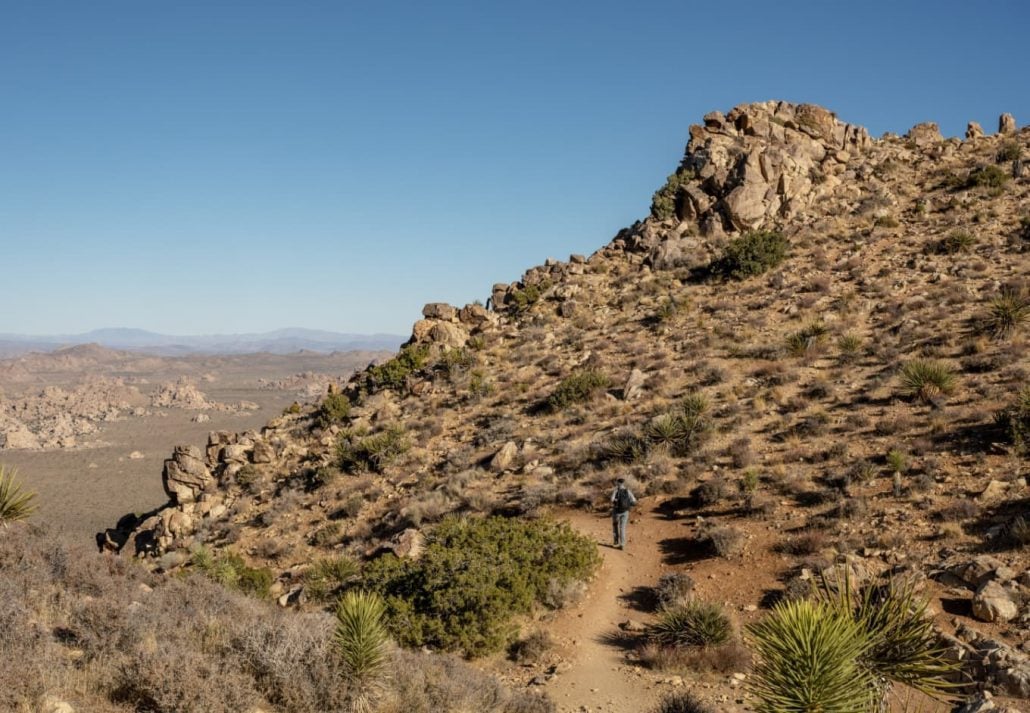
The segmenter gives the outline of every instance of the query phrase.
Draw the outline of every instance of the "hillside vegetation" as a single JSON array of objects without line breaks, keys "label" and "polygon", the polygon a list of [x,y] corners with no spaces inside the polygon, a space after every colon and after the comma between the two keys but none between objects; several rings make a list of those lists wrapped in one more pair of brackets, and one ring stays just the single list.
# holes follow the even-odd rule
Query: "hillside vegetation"
[{"label": "hillside vegetation", "polygon": [[[515,284],[494,286],[487,306],[428,304],[405,347],[394,358],[334,387],[325,399],[274,419],[259,433],[213,433],[206,447],[178,447],[164,468],[168,507],[143,517],[129,516],[101,537],[102,546],[125,556],[108,562],[157,588],[147,597],[217,596],[203,575],[232,556],[236,573],[220,580],[302,612],[274,612],[275,622],[325,617],[343,591],[369,590],[384,596],[384,625],[398,643],[478,656],[520,641],[518,626],[576,599],[596,566],[596,553],[574,531],[553,521],[569,508],[603,512],[614,476],[625,475],[642,504],[683,522],[689,536],[664,544],[675,574],[707,559],[726,559],[744,576],[772,575],[780,584],[757,601],[737,598],[732,581],[721,590],[743,624],[754,624],[780,601],[776,616],[823,616],[817,604],[782,608],[807,594],[820,574],[841,571],[863,591],[892,577],[931,599],[939,646],[961,671],[947,671],[954,680],[1010,697],[1030,697],[1030,664],[1018,648],[1030,634],[1027,473],[1030,389],[1030,173],[1023,170],[1030,134],[1003,118],[1001,133],[989,137],[972,124],[966,140],[943,139],[931,123],[877,139],[817,106],[767,102],[709,114],[695,127],[681,164],[654,196],[650,216],[623,230],[595,253],[533,267]],[[662,609],[674,635],[654,638],[637,663],[691,674],[699,659],[671,656],[669,649],[736,645],[736,634],[697,640],[676,621],[719,627],[718,612]],[[230,687],[278,711],[309,710],[280,696],[259,665],[227,659],[232,632],[215,632],[208,666],[247,679]],[[220,710],[212,703],[166,703],[152,692],[112,696],[119,686],[90,683],[134,710]],[[727,694],[724,711],[756,706],[765,688]],[[865,670],[863,645],[852,641],[839,671]],[[232,605],[272,618],[272,607],[224,594]],[[46,643],[48,650],[81,649],[74,639]],[[54,609],[51,624],[84,635]],[[863,628],[837,612],[827,626]],[[850,709],[879,705],[863,693]],[[177,636],[188,637],[197,621],[184,620]],[[760,645],[756,672],[771,665]]]}]

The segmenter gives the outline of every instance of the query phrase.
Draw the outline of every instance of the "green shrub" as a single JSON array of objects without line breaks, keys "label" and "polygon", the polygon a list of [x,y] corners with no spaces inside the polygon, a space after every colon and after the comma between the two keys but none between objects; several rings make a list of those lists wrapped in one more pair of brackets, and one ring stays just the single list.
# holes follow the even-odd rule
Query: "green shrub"
[{"label": "green shrub", "polygon": [[330,393],[323,400],[317,413],[317,419],[320,425],[324,428],[334,424],[339,424],[344,423],[349,416],[351,405],[349,398],[345,394],[339,393]]},{"label": "green shrub", "polygon": [[594,397],[597,393],[608,388],[611,384],[611,379],[598,369],[590,368],[585,368],[574,373],[562,380],[547,400],[547,405],[551,411],[560,411],[574,404],[587,401]]},{"label": "green shrub", "polygon": [[384,430],[371,434],[361,429],[349,429],[341,433],[336,449],[337,462],[341,470],[351,473],[368,471],[381,472],[394,460],[408,450],[410,446],[402,426],[390,425]]},{"label": "green shrub", "polygon": [[1030,318],[1030,300],[1018,290],[1004,289],[1000,295],[991,300],[988,314],[979,320],[980,326],[983,331],[995,338],[1002,338],[1013,332]]},{"label": "green shrub", "polygon": [[239,591],[266,600],[270,595],[270,588],[274,580],[272,572],[266,568],[253,568],[248,566],[240,556],[230,552],[223,552],[214,556],[208,548],[201,546],[192,551],[191,560],[192,566],[204,575],[229,589]]},{"label": "green shrub", "polygon": [[999,163],[1015,161],[1021,159],[1022,155],[1022,150],[1020,145],[1014,141],[1010,141],[1003,144],[996,157],[997,162]]},{"label": "green shrub", "polygon": [[360,573],[358,565],[350,558],[342,556],[318,559],[304,575],[304,590],[309,599],[316,602],[326,602],[337,592],[357,579]]},{"label": "green shrub", "polygon": [[6,468],[0,464],[0,528],[13,522],[26,519],[34,512],[36,508],[32,501],[36,498],[35,493],[24,491],[17,479],[17,474],[15,470]]},{"label": "green shrub", "polygon": [[539,282],[525,285],[511,294],[509,303],[512,309],[517,312],[522,312],[526,311],[539,301],[547,290],[551,288],[551,283],[549,279],[544,279]]},{"label": "green shrub", "polygon": [[384,363],[370,367],[365,373],[365,389],[372,393],[385,389],[398,389],[404,386],[409,375],[423,368],[427,365],[429,357],[429,345],[409,345],[402,348],[395,357]]},{"label": "green shrub", "polygon": [[1030,455],[1030,387],[1024,387],[1018,395],[1012,405],[998,413],[995,418],[997,422],[1004,430],[1009,441],[1013,444],[1015,452],[1020,455]]},{"label": "green shrub", "polygon": [[426,548],[418,560],[402,560],[390,554],[373,561],[365,568],[364,585],[384,596],[387,607],[387,626],[400,643],[410,646],[428,646],[448,650],[461,650],[471,657],[499,650],[513,638],[512,616],[529,612],[535,603],[543,603],[550,587],[587,579],[600,561],[593,541],[573,531],[569,525],[549,520],[526,520],[491,517],[483,519],[448,517],[427,534]]},{"label": "green shrub", "polygon": [[990,165],[977,168],[971,171],[965,183],[966,188],[986,187],[991,188],[999,188],[1003,186],[1010,180],[1010,176],[1002,169],[995,165]]},{"label": "green shrub", "polygon": [[336,651],[343,663],[347,677],[353,681],[367,683],[382,673],[388,664],[389,656],[389,637],[384,624],[385,604],[378,594],[362,591],[352,591],[346,593],[339,603],[336,612],[336,626],[333,639]]},{"label": "green shrub", "polygon": [[665,646],[690,647],[712,647],[727,643],[732,633],[732,625],[728,617],[718,604],[695,601],[664,609],[659,613],[658,620],[647,629],[647,638],[653,642]]},{"label": "green shrub", "polygon": [[731,241],[727,247],[719,265],[719,271],[730,278],[743,279],[763,273],[781,263],[787,257],[788,241],[780,232],[763,230],[749,232]]},{"label": "green shrub", "polygon": [[651,215],[660,220],[668,220],[676,215],[676,206],[677,196],[681,187],[694,179],[694,172],[687,170],[681,169],[667,177],[666,183],[652,195]]},{"label": "green shrub", "polygon": [[956,380],[955,375],[951,367],[941,361],[923,360],[912,360],[904,365],[901,372],[901,381],[903,393],[912,398],[928,403],[943,395],[951,394],[955,390]]}]

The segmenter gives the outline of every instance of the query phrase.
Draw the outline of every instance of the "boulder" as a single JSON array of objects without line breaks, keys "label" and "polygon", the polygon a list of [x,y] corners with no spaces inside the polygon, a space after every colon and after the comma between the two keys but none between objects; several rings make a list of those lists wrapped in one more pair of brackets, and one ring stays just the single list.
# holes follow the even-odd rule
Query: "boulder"
[{"label": "boulder", "polygon": [[518,447],[514,441],[508,441],[502,446],[492,458],[490,462],[490,468],[496,472],[502,472],[511,469],[518,454]]},{"label": "boulder", "polygon": [[1004,135],[1017,133],[1017,126],[1015,118],[1011,113],[1002,113],[999,118],[999,124],[998,133]]},{"label": "boulder", "polygon": [[967,126],[965,137],[968,140],[983,137],[985,134],[980,124],[974,121],[970,121]]},{"label": "boulder", "polygon": [[458,313],[458,318],[461,323],[475,327],[479,326],[492,320],[490,314],[482,305],[476,304],[468,304],[461,309]]},{"label": "boulder", "polygon": [[173,452],[172,458],[165,461],[162,477],[165,491],[174,503],[179,504],[194,502],[200,493],[215,481],[204,461],[204,455],[197,446],[189,446],[176,446]]},{"label": "boulder", "polygon": [[222,452],[222,459],[226,462],[244,463],[248,461],[248,448],[241,444],[230,444],[225,446]]},{"label": "boulder", "polygon": [[266,441],[257,441],[254,446],[251,456],[252,462],[256,464],[266,463],[270,463],[274,460],[276,455],[274,446],[270,443]]},{"label": "boulder", "polygon": [[458,325],[447,322],[437,322],[432,328],[429,333],[429,341],[450,348],[458,348],[463,347],[467,344],[469,336],[467,331]]},{"label": "boulder", "polygon": [[628,401],[639,398],[644,393],[644,385],[647,379],[647,375],[638,368],[633,368],[623,390],[623,399]]},{"label": "boulder", "polygon": [[427,319],[432,319],[450,321],[456,318],[458,314],[458,310],[454,307],[446,303],[428,303],[423,307],[422,314]]},{"label": "boulder", "polygon": [[408,528],[403,531],[392,538],[390,542],[386,545],[386,549],[393,552],[396,556],[402,559],[417,559],[421,554],[424,548],[425,538],[421,532],[413,528]]},{"label": "boulder", "polygon": [[990,580],[979,587],[972,601],[973,616],[982,621],[989,622],[1001,621],[1006,622],[1016,618],[1019,613],[1018,605],[1013,601],[1009,592],[996,581]]},{"label": "boulder", "polygon": [[905,137],[921,148],[937,144],[943,141],[938,125],[934,122],[924,122],[914,126],[906,133]]}]

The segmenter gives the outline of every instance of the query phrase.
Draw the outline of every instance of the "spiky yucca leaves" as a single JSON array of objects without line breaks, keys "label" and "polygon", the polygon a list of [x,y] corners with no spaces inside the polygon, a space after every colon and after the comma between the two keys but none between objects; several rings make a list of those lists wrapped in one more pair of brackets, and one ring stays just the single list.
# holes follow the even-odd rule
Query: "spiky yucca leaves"
[{"label": "spiky yucca leaves", "polygon": [[322,602],[329,600],[338,590],[354,581],[360,573],[358,565],[350,558],[344,556],[318,559],[304,575],[305,594],[313,601]]},{"label": "spiky yucca leaves", "polygon": [[1030,298],[1017,290],[1005,289],[1000,295],[991,300],[989,311],[981,320],[981,330],[996,339],[1004,338],[1013,332],[1030,318]]},{"label": "spiky yucca leaves", "polygon": [[35,499],[35,493],[24,491],[17,479],[17,472],[12,469],[8,470],[0,464],[0,528],[12,522],[28,518],[36,509],[32,501]]},{"label": "spiky yucca leaves", "polygon": [[706,647],[717,646],[727,642],[732,634],[732,623],[718,604],[696,601],[692,601],[681,605],[669,607],[662,610],[657,621],[648,628],[648,638],[655,643],[665,646],[694,647]]},{"label": "spiky yucca leaves", "polygon": [[358,683],[370,683],[384,673],[388,662],[389,650],[389,639],[384,623],[385,603],[377,593],[364,591],[349,591],[341,598],[336,611],[337,624],[334,634],[334,643],[349,678]]},{"label": "spiky yucca leaves", "polygon": [[650,450],[650,443],[645,439],[629,431],[623,431],[613,435],[600,445],[600,457],[606,460],[611,460],[632,463],[646,458]]},{"label": "spiky yucca leaves", "polygon": [[953,370],[945,363],[938,361],[917,359],[907,363],[903,367],[901,373],[901,383],[903,392],[910,397],[928,403],[933,401],[940,396],[950,394],[955,390],[956,380]]},{"label": "spiky yucca leaves", "polygon": [[691,393],[684,397],[680,403],[680,409],[686,417],[698,418],[707,412],[709,408],[709,403],[706,397],[701,393]]},{"label": "spiky yucca leaves", "polygon": [[653,417],[644,428],[644,434],[647,439],[657,446],[669,447],[689,436],[690,432],[688,424],[683,417],[677,414],[668,413]]},{"label": "spiky yucca leaves", "polygon": [[796,600],[778,603],[769,616],[749,627],[748,631],[759,660],[748,685],[757,700],[756,710],[760,713],[870,713],[876,703],[875,680],[871,673],[859,663],[871,646],[862,629],[854,619],[827,601]]},{"label": "spiky yucca leaves", "polygon": [[959,665],[950,661],[947,650],[939,642],[939,637],[927,612],[928,601],[919,594],[915,580],[890,580],[886,585],[857,587],[852,584],[849,572],[846,568],[831,579],[824,578],[819,589],[820,599],[844,615],[852,617],[868,645],[858,661],[875,679],[882,700],[889,691],[892,683],[901,683],[937,699],[948,699],[956,686],[950,682]]}]

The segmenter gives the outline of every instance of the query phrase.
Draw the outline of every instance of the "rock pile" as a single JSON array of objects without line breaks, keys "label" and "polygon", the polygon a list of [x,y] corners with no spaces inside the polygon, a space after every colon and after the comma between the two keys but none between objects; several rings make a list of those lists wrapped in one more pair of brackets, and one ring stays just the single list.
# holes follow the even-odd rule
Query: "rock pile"
[{"label": "rock pile", "polygon": [[214,410],[230,412],[237,412],[245,410],[255,410],[259,407],[254,403],[245,401],[234,404],[221,403],[209,400],[205,394],[199,390],[192,380],[186,378],[182,378],[174,382],[169,382],[161,385],[158,390],[151,398],[151,406],[158,408],[172,408],[196,410]]}]

